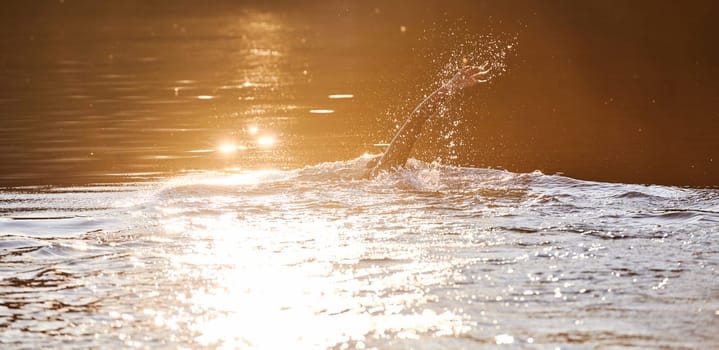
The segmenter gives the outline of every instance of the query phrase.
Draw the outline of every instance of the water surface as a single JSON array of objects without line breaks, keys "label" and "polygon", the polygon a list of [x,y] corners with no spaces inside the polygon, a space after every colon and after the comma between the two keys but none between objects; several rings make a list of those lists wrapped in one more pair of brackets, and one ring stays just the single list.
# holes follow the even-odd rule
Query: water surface
[{"label": "water surface", "polygon": [[[476,60],[490,47],[488,38],[512,47],[506,56],[507,75],[463,94],[450,109],[452,116],[427,128],[414,157],[430,162],[441,157],[444,164],[502,168],[518,172],[566,173],[570,177],[615,182],[702,186],[716,186],[719,175],[717,100],[719,51],[713,43],[715,2],[697,1],[681,5],[639,1],[624,4],[566,1],[553,3],[517,1],[490,2],[427,1],[421,6],[405,1],[334,1],[272,2],[219,0],[201,3],[185,0],[169,2],[126,1],[42,0],[9,2],[0,16],[0,186],[63,184],[141,180],[196,169],[292,169],[325,161],[352,159],[365,152],[379,153],[374,144],[387,142],[406,115],[426,93],[448,78],[447,64]],[[233,155],[213,151],[228,143],[244,147]],[[257,140],[272,136],[272,147]],[[453,140],[453,153],[446,149]]]},{"label": "water surface", "polygon": [[380,349],[493,348],[502,343],[511,348],[708,348],[719,344],[714,330],[719,326],[718,257],[719,192],[710,190],[588,182],[538,173],[520,174],[496,170],[451,167],[412,161],[408,169],[369,180],[359,179],[368,157],[286,171],[199,172],[155,183],[19,189],[0,193],[2,235],[0,323],[4,348],[136,347],[141,348],[376,348]]},{"label": "water surface", "polygon": [[[664,86],[671,78],[709,85],[711,75],[693,76],[706,58],[694,59],[691,43],[679,50],[691,64],[680,64],[660,40],[661,55],[601,57],[589,75],[577,61],[607,47],[612,38],[590,34],[591,40],[570,40],[577,27],[552,31],[568,21],[552,11],[569,5],[430,1],[420,8],[415,3],[287,2],[272,4],[224,2],[70,1],[11,4],[0,15],[0,187],[0,347],[10,349],[140,348],[343,349],[607,348],[688,349],[717,347],[719,322],[719,191],[710,189],[625,184],[631,181],[712,184],[716,119],[707,118],[696,133],[675,125],[710,105],[697,103],[704,92]],[[443,82],[463,60],[481,60],[487,55],[507,73],[449,103],[446,114],[430,122],[407,168],[372,179],[362,178],[370,153],[380,153],[410,109],[432,88]],[[661,73],[638,93],[607,85],[606,75],[619,82],[642,81],[652,68]],[[625,179],[616,183],[585,181],[548,173],[581,173],[587,178]],[[640,20],[624,31],[609,21],[617,36],[642,36]],[[673,74],[658,62],[664,57],[683,74]],[[681,110],[680,118],[660,113]],[[501,165],[518,171],[493,170]],[[666,101],[689,101],[669,106]]]}]

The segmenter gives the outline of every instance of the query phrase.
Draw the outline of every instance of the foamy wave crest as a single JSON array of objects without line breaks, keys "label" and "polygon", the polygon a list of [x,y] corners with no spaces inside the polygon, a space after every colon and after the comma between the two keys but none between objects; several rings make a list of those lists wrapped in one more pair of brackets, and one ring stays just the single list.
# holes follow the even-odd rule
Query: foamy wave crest
[{"label": "foamy wave crest", "polygon": [[525,187],[535,181],[547,181],[549,177],[539,172],[519,174],[501,170],[459,167],[446,165],[436,162],[426,162],[410,158],[406,165],[395,170],[382,172],[373,178],[367,177],[368,169],[367,164],[380,155],[365,154],[353,159],[315,164],[292,170],[249,170],[200,172],[188,174],[171,179],[162,184],[156,193],[160,197],[172,197],[180,195],[194,196],[201,195],[235,195],[264,193],[268,194],[280,191],[298,191],[320,187],[328,191],[337,190],[356,190],[365,189],[375,192],[398,191],[438,192],[451,191],[474,191],[484,188],[510,188]]}]

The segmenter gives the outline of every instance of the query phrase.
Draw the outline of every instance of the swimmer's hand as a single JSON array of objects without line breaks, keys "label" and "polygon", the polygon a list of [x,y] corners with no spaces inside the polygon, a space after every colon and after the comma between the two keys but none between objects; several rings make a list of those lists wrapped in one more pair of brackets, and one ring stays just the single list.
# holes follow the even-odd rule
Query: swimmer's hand
[{"label": "swimmer's hand", "polygon": [[461,69],[445,84],[441,87],[439,92],[450,94],[471,86],[489,81],[491,77],[488,75],[492,68],[492,66],[488,67],[489,62],[485,62],[480,66],[466,66]]}]

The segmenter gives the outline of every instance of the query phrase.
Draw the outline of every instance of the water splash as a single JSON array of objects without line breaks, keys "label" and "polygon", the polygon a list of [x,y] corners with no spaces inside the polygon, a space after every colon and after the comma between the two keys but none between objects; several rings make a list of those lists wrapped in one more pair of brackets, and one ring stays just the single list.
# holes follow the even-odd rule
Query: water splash
[{"label": "water splash", "polygon": [[430,119],[425,128],[425,132],[434,137],[423,140],[426,146],[420,148],[420,157],[450,164],[457,162],[461,158],[458,149],[465,145],[465,136],[461,131],[461,127],[467,118],[474,117],[465,113],[467,103],[475,103],[473,99],[468,99],[467,95],[479,94],[484,95],[494,82],[509,71],[509,60],[516,52],[518,45],[518,35],[481,34],[473,33],[467,30],[448,30],[441,33],[429,33],[427,37],[439,36],[440,40],[451,45],[440,52],[433,52],[427,54],[433,63],[439,67],[433,82],[423,93],[428,94],[429,89],[435,89],[450,80],[458,70],[466,66],[485,66],[491,69],[487,77],[487,82],[470,88],[464,93],[455,95],[443,103],[436,118]]},{"label": "water splash", "polygon": [[580,181],[562,176],[449,166],[411,159],[404,169],[371,179],[361,178],[372,155],[364,155],[353,160],[323,163],[294,170],[205,172],[191,173],[164,182],[129,186],[103,186],[82,188],[28,189],[0,192],[0,249],[3,339],[9,347],[69,347],[65,339],[107,347],[266,348],[287,347],[299,348],[388,347],[424,349],[486,345],[556,347],[570,342],[589,347],[614,346],[617,338],[630,347],[704,347],[715,342],[717,297],[706,292],[717,288],[714,276],[719,266],[716,241],[719,203],[718,191]]}]

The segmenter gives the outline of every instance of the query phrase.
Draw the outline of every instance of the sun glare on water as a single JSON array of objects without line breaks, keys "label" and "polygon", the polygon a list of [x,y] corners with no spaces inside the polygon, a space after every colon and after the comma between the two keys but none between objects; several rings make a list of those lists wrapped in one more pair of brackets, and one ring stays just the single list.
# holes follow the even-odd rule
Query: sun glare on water
[{"label": "sun glare on water", "polygon": [[275,140],[273,137],[268,136],[264,136],[257,139],[257,144],[264,147],[268,147],[274,145],[276,141]]},{"label": "sun glare on water", "polygon": [[[199,347],[230,349],[370,349],[387,338],[416,339],[424,336],[438,337],[469,332],[471,324],[460,310],[435,306],[429,288],[449,280],[456,262],[451,259],[430,259],[421,245],[390,250],[380,232],[366,230],[363,222],[352,216],[322,214],[324,209],[313,198],[308,204],[305,197],[323,197],[318,193],[277,192],[273,188],[295,182],[295,172],[269,170],[246,171],[239,168],[178,178],[168,186],[188,195],[172,195],[157,208],[161,212],[159,220],[163,233],[190,238],[180,252],[170,252],[166,275],[178,284],[177,308],[148,307],[145,314],[152,315],[155,326],[172,334],[184,333]],[[232,161],[259,150],[269,152],[282,140],[280,131],[268,129],[268,124],[254,124],[261,119],[255,119],[217,142],[215,149],[198,149],[190,152],[217,152]],[[273,62],[287,59],[281,52],[287,45],[279,34],[284,26],[280,18],[267,13],[254,13],[246,20],[236,24],[258,41],[258,49],[251,52]],[[243,100],[255,89],[279,80],[274,68],[278,64],[268,64],[238,79]],[[351,101],[356,95],[345,93],[327,94],[328,107]],[[319,106],[302,111],[316,117],[332,117],[336,110]],[[199,95],[198,100],[213,100],[215,96]]]},{"label": "sun glare on water", "polygon": [[327,96],[330,99],[349,99],[354,98],[354,95],[352,94],[332,94]]},{"label": "sun glare on water", "polygon": [[227,154],[233,153],[239,151],[246,150],[246,146],[239,145],[233,144],[221,144],[216,150],[222,153]]},{"label": "sun glare on water", "polygon": [[328,109],[314,109],[310,110],[310,113],[315,114],[331,114],[335,112],[334,110]]},{"label": "sun glare on water", "polygon": [[[406,339],[416,339],[423,333],[429,332],[438,336],[462,333],[469,329],[465,319],[451,311],[434,311],[424,288],[451,269],[452,261],[438,261],[419,265],[410,263],[408,271],[387,270],[377,265],[357,265],[362,260],[372,260],[379,248],[362,238],[361,232],[343,232],[344,223],[331,222],[311,211],[284,212],[282,201],[258,198],[258,204],[273,206],[277,211],[250,217],[238,216],[234,204],[225,203],[226,197],[220,196],[213,199],[212,207],[221,212],[197,214],[194,204],[167,205],[162,226],[170,233],[191,234],[199,243],[186,247],[185,254],[174,255],[170,272],[178,280],[200,276],[205,282],[193,285],[183,298],[190,310],[203,310],[201,318],[192,312],[176,315],[158,315],[155,320],[157,326],[171,328],[177,323],[184,324],[197,336],[193,340],[202,346],[253,349],[282,349],[371,348],[374,341],[390,336]],[[263,183],[287,176],[287,172],[264,171],[188,179],[189,183],[213,185],[223,178],[239,185],[244,184],[261,187]],[[396,258],[411,260],[423,250],[409,249]],[[378,294],[398,290],[404,290],[390,299],[376,298]],[[296,218],[289,227],[286,220],[277,220],[284,213]]]}]

